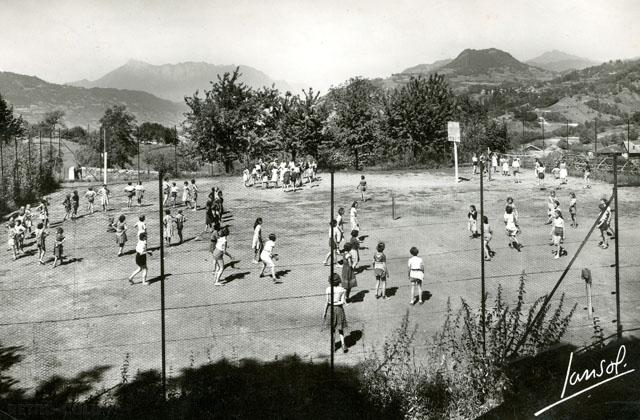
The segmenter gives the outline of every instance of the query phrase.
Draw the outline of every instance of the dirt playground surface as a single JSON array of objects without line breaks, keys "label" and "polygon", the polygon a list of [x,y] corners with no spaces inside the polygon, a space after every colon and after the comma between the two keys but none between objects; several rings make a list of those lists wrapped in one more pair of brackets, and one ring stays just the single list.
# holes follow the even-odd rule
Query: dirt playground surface
[{"label": "dirt playground surface", "polygon": [[[315,362],[328,360],[330,348],[328,331],[320,331],[329,269],[322,264],[327,252],[330,193],[329,174],[323,173],[321,181],[296,192],[284,192],[280,189],[244,188],[239,177],[198,179],[201,208],[212,185],[222,187],[228,214],[223,224],[230,225],[229,251],[234,258],[223,276],[224,286],[214,287],[208,237],[198,238],[204,229],[204,210],[186,211],[185,243],[167,248],[165,262],[167,360],[169,373],[222,358],[271,360],[291,353]],[[23,361],[10,371],[26,388],[55,374],[69,377],[83,370],[107,366],[102,382],[109,387],[120,381],[120,370],[125,358],[129,358],[130,372],[161,367],[159,249],[149,259],[151,285],[130,285],[126,278],[135,268],[135,223],[140,212],[146,214],[150,249],[159,246],[158,183],[149,181],[143,207],[126,208],[122,185],[110,185],[112,193],[110,212],[87,215],[83,197],[79,219],[62,223],[66,235],[65,252],[69,262],[56,268],[39,265],[35,254],[13,261],[6,247],[0,258],[0,342],[6,346],[22,346]],[[418,329],[415,354],[423,354],[429,338],[442,325],[448,298],[456,309],[463,298],[479,309],[480,283],[480,240],[469,238],[466,216],[469,204],[479,205],[479,181],[465,170],[460,174],[472,180],[455,184],[451,173],[388,172],[367,174],[369,200],[359,208],[361,234],[365,236],[360,265],[366,268],[357,277],[359,287],[352,291],[353,302],[345,309],[349,323],[349,354],[336,353],[336,363],[355,364],[383,343],[407,311]],[[485,212],[495,232],[491,245],[498,255],[486,265],[486,287],[490,305],[500,282],[508,300],[513,303],[521,271],[527,272],[527,304],[551,290],[596,218],[598,199],[611,194],[612,186],[594,181],[592,189],[583,189],[582,180],[573,178],[557,192],[567,223],[565,244],[569,255],[558,260],[552,259],[546,215],[546,191],[537,187],[532,171],[526,171],[521,184],[514,184],[512,177],[495,176],[493,181],[485,183]],[[584,282],[579,277],[583,267],[592,269],[595,313],[607,335],[615,333],[614,258],[613,240],[608,250],[599,249],[597,230],[587,243],[553,299],[566,292],[566,309],[578,305],[565,339],[577,345],[590,344],[593,328],[587,314]],[[638,258],[640,189],[624,188],[619,190],[620,261],[622,322],[626,331],[640,327],[640,294],[637,282],[640,265]],[[258,278],[259,265],[252,263],[252,229],[256,216],[264,219],[263,234],[276,233],[277,269],[283,283],[274,285],[268,278]],[[411,246],[418,247],[425,263],[424,305],[410,306],[406,264]],[[375,299],[375,276],[369,267],[377,241],[385,241],[389,269],[388,300]],[[508,247],[502,219],[506,196],[513,196],[520,216],[522,253]],[[345,206],[347,226],[349,206],[360,196],[356,189],[361,173],[336,173],[335,178],[335,209]],[[106,232],[108,215],[126,214],[129,233],[124,256],[118,258],[115,234]],[[63,196],[77,188],[82,198],[88,184],[69,184],[50,197],[51,222],[58,227],[63,215]],[[570,190],[577,193],[579,228],[569,228],[568,202]],[[53,236],[47,242],[48,257],[52,258]],[[395,197],[396,220],[392,220],[392,193]],[[35,250],[34,240],[28,239],[26,251]]]}]

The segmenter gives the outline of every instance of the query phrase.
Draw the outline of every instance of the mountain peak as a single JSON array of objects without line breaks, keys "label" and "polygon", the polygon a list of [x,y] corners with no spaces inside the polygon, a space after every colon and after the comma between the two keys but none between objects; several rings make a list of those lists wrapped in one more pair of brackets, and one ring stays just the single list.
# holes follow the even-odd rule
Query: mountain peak
[{"label": "mountain peak", "polygon": [[465,49],[450,63],[443,68],[451,69],[460,75],[471,74],[485,73],[495,69],[526,70],[530,67],[517,60],[510,54],[504,51],[495,48],[479,49]]},{"label": "mountain peak", "polygon": [[538,56],[527,61],[527,63],[547,70],[561,72],[573,70],[579,70],[599,64],[598,62],[561,51],[554,49],[555,50],[545,52]]},{"label": "mountain peak", "polygon": [[140,60],[134,59],[129,59],[124,66],[127,67],[135,68],[146,67],[150,66],[150,64],[146,62]]}]

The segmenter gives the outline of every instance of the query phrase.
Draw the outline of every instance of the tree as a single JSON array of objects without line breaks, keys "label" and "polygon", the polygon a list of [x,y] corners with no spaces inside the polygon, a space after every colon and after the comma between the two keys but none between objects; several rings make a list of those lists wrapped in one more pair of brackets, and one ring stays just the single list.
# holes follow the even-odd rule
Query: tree
[{"label": "tree", "polygon": [[[131,113],[127,112],[126,107],[122,105],[114,105],[106,110],[100,121],[103,132],[106,132],[107,143],[108,161],[114,166],[118,166],[122,168],[131,163],[131,157],[137,154],[137,143],[134,137],[136,131],[135,118]],[[93,143],[94,148],[98,151],[102,153],[103,147],[101,140]]]},{"label": "tree", "polygon": [[283,150],[291,154],[293,160],[295,160],[299,153],[318,157],[318,148],[324,141],[326,137],[325,132],[328,115],[327,109],[320,103],[319,96],[320,92],[314,92],[311,87],[307,91],[303,91],[304,97],[290,95],[288,91],[283,101],[281,119],[279,129]]},{"label": "tree", "polygon": [[46,113],[41,123],[42,127],[51,130],[55,129],[55,125],[62,126],[63,124],[63,120],[65,113],[64,111],[57,109],[59,110],[50,111]]},{"label": "tree", "polygon": [[227,72],[214,83],[210,91],[204,90],[204,98],[200,97],[198,91],[191,97],[185,97],[185,102],[189,108],[184,125],[187,135],[197,146],[205,161],[212,163],[216,161],[224,162],[227,173],[232,170],[232,161],[245,155],[250,143],[251,133],[255,132],[257,120],[255,111],[256,107],[255,97],[251,88],[238,81],[241,75],[237,67],[232,74]]},{"label": "tree", "polygon": [[328,100],[333,111],[329,121],[336,140],[336,146],[345,149],[353,156],[355,167],[359,168],[362,158],[367,158],[382,142],[383,135],[381,122],[383,96],[382,91],[369,80],[357,77],[351,79],[343,86],[331,89],[328,95]]},{"label": "tree", "polygon": [[443,76],[435,74],[426,79],[421,77],[411,78],[409,82],[391,94],[388,109],[388,127],[391,137],[400,141],[416,159],[420,153],[425,152],[431,157],[437,159],[444,157],[445,153],[450,147],[447,140],[447,121],[452,121],[456,108],[455,98]]}]

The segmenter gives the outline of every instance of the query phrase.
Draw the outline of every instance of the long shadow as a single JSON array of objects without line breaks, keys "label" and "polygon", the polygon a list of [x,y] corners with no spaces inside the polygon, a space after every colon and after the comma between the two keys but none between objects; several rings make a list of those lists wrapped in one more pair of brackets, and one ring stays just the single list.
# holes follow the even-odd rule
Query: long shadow
[{"label": "long shadow", "polygon": [[240,260],[232,260],[224,264],[224,267],[225,269],[230,267],[231,268],[235,269],[237,264],[240,263]]},{"label": "long shadow", "polygon": [[83,261],[85,259],[82,257],[72,257],[74,258],[64,259],[62,260],[60,264],[61,266],[63,265],[67,265],[72,263],[79,262]]},{"label": "long shadow", "polygon": [[369,290],[361,290],[354,295],[350,297],[349,302],[352,303],[357,303],[362,302],[364,301],[365,295],[369,293]]},{"label": "long shadow", "polygon": [[250,271],[245,271],[247,272],[234,273],[228,276],[223,279],[223,284],[227,284],[232,282],[236,280],[244,279],[246,276],[250,274]]},{"label": "long shadow", "polygon": [[276,272],[276,277],[281,278],[285,276],[292,271],[288,269],[284,269],[286,270],[280,270]]},{"label": "long shadow", "polygon": [[386,291],[385,295],[388,297],[391,297],[396,296],[397,292],[399,288],[397,287],[389,287],[391,288],[387,288]]},{"label": "long shadow", "polygon": [[[148,283],[151,284],[161,281],[162,277],[162,276],[159,275],[152,278],[148,279]],[[165,280],[173,274],[171,274],[170,273],[164,275]]]},{"label": "long shadow", "polygon": [[180,242],[172,244],[172,246],[176,246],[184,244],[189,242],[195,240],[196,237],[195,236],[190,238],[184,239],[180,244]]},{"label": "long shadow", "polygon": [[122,256],[126,256],[135,254],[136,252],[136,250],[134,249],[132,249],[122,253]]},{"label": "long shadow", "polygon": [[422,300],[424,301],[428,301],[432,297],[432,293],[428,291],[423,291],[422,294]]},{"label": "long shadow", "polygon": [[352,330],[349,335],[345,337],[345,344],[347,348],[353,347],[358,341],[362,338],[363,334],[361,330]]},{"label": "long shadow", "polygon": [[369,263],[364,265],[360,266],[355,269],[356,274],[359,274],[366,270],[368,270],[370,267]]}]

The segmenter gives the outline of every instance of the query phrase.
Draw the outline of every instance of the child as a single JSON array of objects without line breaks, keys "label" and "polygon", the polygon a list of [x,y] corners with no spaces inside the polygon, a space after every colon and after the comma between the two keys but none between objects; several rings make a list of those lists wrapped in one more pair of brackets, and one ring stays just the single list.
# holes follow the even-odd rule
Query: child
[{"label": "child", "polygon": [[243,185],[245,188],[249,187],[250,173],[248,168],[245,168],[243,171]]},{"label": "child", "polygon": [[351,245],[351,251],[354,257],[354,268],[356,268],[358,263],[360,262],[360,260],[359,251],[361,242],[358,237],[358,231],[352,229],[351,233],[351,237],[349,241]]},{"label": "child", "polygon": [[63,257],[64,259],[63,252],[63,244],[65,240],[63,233],[63,229],[59,226],[57,229],[54,245],[54,260],[51,268],[55,268],[58,260],[62,263]]},{"label": "child", "polygon": [[64,201],[63,200],[63,205],[65,209],[65,214],[63,218],[63,222],[72,218],[72,204],[71,195],[67,194]]},{"label": "child", "polygon": [[[330,275],[329,280],[330,285],[326,289],[326,302],[323,316],[325,328],[330,328],[338,332],[343,353],[347,353],[348,351],[345,342],[345,336],[344,331],[347,327],[347,321],[343,306],[347,306],[346,295],[346,290],[341,286],[342,280],[338,274],[334,272],[333,279]],[[327,314],[329,308],[333,308],[333,314],[327,317]],[[332,287],[333,289],[333,302],[331,302],[331,297]]]},{"label": "child", "polygon": [[477,174],[478,166],[478,160],[477,153],[474,152],[472,157],[473,175],[475,175]]},{"label": "child", "polygon": [[175,207],[177,199],[178,192],[178,188],[176,184],[176,182],[172,182],[171,189],[170,188],[171,202],[171,206],[172,208]]},{"label": "child", "polygon": [[483,216],[482,223],[483,221],[484,239],[484,257],[486,261],[490,261],[495,254],[496,253],[490,249],[489,243],[492,238],[492,229],[489,223],[487,216]]},{"label": "child", "polygon": [[31,238],[32,236],[32,218],[31,205],[27,203],[24,214],[24,219],[23,223],[26,229],[30,236]]},{"label": "child", "polygon": [[169,198],[171,190],[171,186],[168,180],[168,178],[165,178],[163,182],[163,205],[167,205],[166,204]]},{"label": "child", "polygon": [[71,198],[72,202],[73,209],[72,212],[72,218],[76,219],[78,215],[77,215],[79,207],[79,195],[77,190],[74,190]]},{"label": "child", "polygon": [[490,171],[494,171],[492,172],[496,173],[498,172],[498,157],[496,153],[492,153],[494,154],[491,154],[491,168],[486,168]]},{"label": "child", "polygon": [[20,253],[24,254],[24,240],[26,229],[23,224],[21,219],[15,219],[16,243],[17,249]]},{"label": "child", "polygon": [[143,215],[139,215],[139,219],[136,223],[135,225],[137,229],[137,236],[139,237],[141,233],[147,233],[147,229],[145,219],[146,221],[146,219],[145,215],[141,214]]},{"label": "child", "polygon": [[234,258],[227,252],[227,236],[229,235],[229,231],[226,227],[217,232],[213,232],[211,239],[214,262],[214,286],[222,286],[225,284],[220,282],[221,276],[225,268],[224,259],[224,255],[226,255],[230,258]]},{"label": "child", "polygon": [[470,238],[476,238],[478,234],[477,229],[477,211],[475,206],[471,204],[468,214],[468,229],[471,233]]},{"label": "child", "polygon": [[88,204],[87,211],[91,214],[95,213],[94,212],[94,201],[95,197],[97,194],[93,189],[93,187],[89,187],[87,193],[86,191],[85,196],[88,200]]},{"label": "child", "polygon": [[516,225],[519,229],[517,222],[519,218],[518,212],[514,203],[514,202],[513,198],[509,196],[506,200],[506,206],[508,206],[512,208],[516,221]]},{"label": "child", "polygon": [[367,186],[365,185],[367,184],[364,175],[362,175],[359,183],[356,189],[359,189],[361,193],[361,200],[364,202],[366,202],[365,194]]},{"label": "child", "polygon": [[614,234],[614,230],[613,230],[611,217],[612,215],[612,211],[606,198],[600,198],[600,203],[605,205],[606,207],[606,213],[608,213],[608,223],[607,221],[608,228],[606,232],[608,236],[613,238]]},{"label": "child", "polygon": [[187,209],[191,209],[192,208],[191,203],[191,193],[188,181],[184,181],[183,185],[182,200],[183,203]]},{"label": "child", "polygon": [[350,218],[351,230],[354,231],[354,230],[358,232],[360,231],[360,227],[357,218],[357,214],[358,202],[354,201],[352,204],[350,211]]},{"label": "child", "polygon": [[193,206],[193,211],[197,211],[197,206],[198,190],[195,179],[191,179],[191,187]]},{"label": "child", "polygon": [[509,176],[509,159],[506,157],[504,156],[501,158],[502,162],[502,175],[505,176]]},{"label": "child", "polygon": [[121,214],[118,220],[115,224],[116,234],[116,243],[118,244],[119,248],[118,256],[121,256],[123,253],[123,249],[127,240],[127,236],[126,232],[127,228],[125,220],[126,220],[125,214]]},{"label": "child", "polygon": [[334,218],[330,225],[330,234],[329,241],[330,251],[327,255],[325,259],[324,264],[326,266],[330,265],[330,260],[332,253],[334,256],[334,263],[338,263],[337,251],[341,239],[340,234],[337,227],[337,222]]},{"label": "child", "polygon": [[13,258],[14,262],[16,260],[18,255],[17,238],[16,239],[17,233],[15,227],[15,220],[14,222],[13,220],[9,222],[8,227],[8,241],[7,243],[10,248],[13,252]]},{"label": "child", "polygon": [[555,166],[551,171],[555,179],[558,180],[560,179],[560,170],[558,162],[557,161]]},{"label": "child", "polygon": [[340,235],[339,236],[339,241],[338,239],[337,244],[339,247],[341,243],[344,238],[344,221],[343,217],[344,213],[344,209],[345,208],[341,207],[338,210],[338,214],[336,218],[336,226]]},{"label": "child", "polygon": [[352,253],[352,247],[350,243],[346,243],[344,246],[343,253],[342,278],[342,286],[346,291],[345,295],[347,304],[349,302],[350,294],[352,288],[357,286],[357,282],[354,269],[356,264]]},{"label": "child", "polygon": [[576,196],[574,192],[572,192],[568,195],[570,195],[569,214],[570,212],[572,223],[571,221],[571,225],[573,228],[577,228],[578,224],[577,223],[577,211],[576,207],[577,201]]},{"label": "child", "polygon": [[557,247],[554,258],[559,259],[563,254],[562,242],[564,235],[564,219],[562,218],[562,214],[560,210],[554,212],[554,219],[552,231],[553,245]]},{"label": "child", "polygon": [[[376,248],[376,251],[373,256],[373,266],[375,274],[376,280],[376,299],[381,297],[386,300],[387,299],[386,292],[386,281],[388,278],[388,273],[386,263],[386,257],[384,253],[385,245],[383,242],[379,242]],[[381,285],[382,286],[381,294],[379,291]]]},{"label": "child", "polygon": [[547,198],[547,204],[548,212],[547,210],[548,218],[546,224],[551,224],[555,215],[553,214],[555,207],[556,195],[554,190],[551,190],[548,197]]},{"label": "child", "polygon": [[565,160],[564,159],[560,161],[559,168],[559,175],[560,183],[562,184],[566,184],[567,182],[567,178],[568,174],[567,167]]},{"label": "child", "polygon": [[517,220],[513,211],[513,208],[507,205],[505,209],[504,220],[506,233],[508,237],[509,241],[509,248],[513,247],[515,249],[519,252],[521,252],[521,245],[517,238],[518,229],[517,225]]},{"label": "child", "polygon": [[258,217],[254,223],[254,232],[252,242],[252,248],[254,252],[254,256],[253,263],[257,264],[260,262],[259,258],[262,251],[263,245],[263,241],[261,233],[262,229],[262,222],[263,224],[262,218]]},{"label": "child", "polygon": [[135,190],[137,201],[138,206],[141,206],[144,195],[145,189],[140,180],[136,186],[135,185]]},{"label": "child", "polygon": [[48,236],[48,232],[44,228],[43,223],[38,223],[36,230],[36,242],[38,250],[38,256],[40,265],[44,265],[46,263],[43,261],[46,251],[46,237]]},{"label": "child", "polygon": [[591,169],[589,163],[586,163],[584,170],[583,178],[584,180],[585,186],[584,184],[583,188],[591,188],[590,181],[590,177]]},{"label": "child", "polygon": [[268,239],[269,239],[264,245],[264,247],[260,255],[260,258],[262,262],[262,268],[259,275],[259,278],[262,278],[266,268],[270,268],[271,274],[272,279],[274,283],[278,283],[278,279],[276,275],[275,269],[275,265],[274,260],[278,260],[278,256],[273,251],[275,246],[276,236],[275,234],[269,234]]},{"label": "child", "polygon": [[418,257],[419,250],[415,247],[410,248],[410,253],[412,256],[408,261],[408,277],[411,284],[411,296],[410,305],[415,305],[415,292],[417,288],[418,294],[418,300],[420,304],[424,304],[422,297],[422,283],[424,279],[424,264],[422,258]]},{"label": "child", "polygon": [[135,188],[132,184],[132,182],[128,182],[128,184],[124,189],[124,191],[127,197],[127,207],[131,207],[133,202],[133,199],[135,195]]},{"label": "child", "polygon": [[180,209],[174,219],[176,224],[176,228],[179,238],[179,244],[182,244],[183,240],[183,231],[184,223],[187,219],[186,218],[183,214],[182,210]]},{"label": "child", "polygon": [[107,208],[109,204],[109,191],[106,184],[103,184],[99,191],[98,191],[101,197],[101,202],[102,210],[103,212],[107,211]]},{"label": "child", "polygon": [[43,223],[45,228],[48,228],[49,222],[48,204],[48,200],[44,197],[41,201],[41,203],[38,208],[39,210],[39,217],[42,222]]},{"label": "child", "polygon": [[517,178],[517,176],[520,170],[520,159],[516,157],[516,158],[513,159],[512,164],[512,169],[515,183],[518,183],[522,182]]},{"label": "child", "polygon": [[542,162],[538,161],[539,165],[538,170],[537,168],[538,180],[538,185],[542,188],[544,188],[544,181],[546,168]]},{"label": "child", "polygon": [[167,247],[171,245],[171,239],[173,232],[173,217],[171,216],[171,212],[169,209],[165,210],[165,215],[163,218],[164,234],[165,242],[167,243]]},{"label": "child", "polygon": [[136,246],[136,252],[135,261],[138,267],[129,277],[129,282],[134,285],[133,279],[138,273],[142,273],[142,284],[146,285],[150,284],[147,281],[147,255],[152,256],[152,252],[147,250],[147,236],[146,232],[143,232],[138,235],[138,242]]}]

